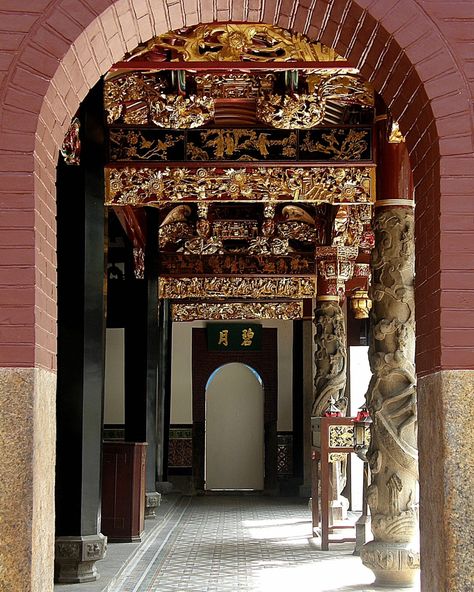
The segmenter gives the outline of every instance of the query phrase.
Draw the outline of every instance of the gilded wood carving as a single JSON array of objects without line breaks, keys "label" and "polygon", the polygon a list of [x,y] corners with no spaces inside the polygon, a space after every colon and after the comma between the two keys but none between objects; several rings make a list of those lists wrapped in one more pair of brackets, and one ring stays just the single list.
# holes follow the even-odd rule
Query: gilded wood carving
[{"label": "gilded wood carving", "polygon": [[141,127],[129,128],[111,127],[109,133],[110,140],[109,155],[111,161],[173,161],[246,161],[250,162],[269,161],[280,161],[284,162],[299,161],[323,162],[370,161],[372,157],[371,129],[367,128],[319,128],[303,132],[296,130],[259,129],[237,128],[221,128],[202,130],[164,130]]},{"label": "gilded wood carving", "polygon": [[238,302],[214,302],[183,304],[172,304],[172,320],[177,321],[210,320],[241,320],[264,319],[295,320],[303,318],[303,303],[298,301],[292,302],[273,303],[253,302],[246,303]]},{"label": "gilded wood carving", "polygon": [[146,57],[151,61],[271,61],[292,61],[296,60],[313,61],[346,61],[334,51],[318,42],[311,42],[309,38],[299,33],[293,33],[275,26],[261,23],[211,23],[187,27],[163,34],[140,46],[127,57],[129,61]]},{"label": "gilded wood carving", "polygon": [[285,275],[315,275],[315,265],[314,256],[270,256],[259,255],[255,256],[227,254],[223,255],[187,255],[179,253],[168,254],[160,253],[159,262],[159,274],[168,276],[199,275]]},{"label": "gilded wood carving", "polygon": [[223,170],[215,168],[205,168],[191,169],[181,167],[149,168],[124,167],[116,168],[106,167],[106,205],[150,205],[165,202],[196,201],[224,201],[228,200],[253,201],[290,201],[297,200],[319,203],[341,204],[370,203],[375,200],[375,169],[367,167],[335,168],[328,167],[292,168],[273,167],[269,168],[231,168]]},{"label": "gilded wood carving", "polygon": [[159,298],[181,299],[192,298],[198,299],[213,298],[239,298],[262,299],[275,298],[294,299],[313,298],[316,294],[315,278],[301,277],[269,278],[244,278],[232,276],[224,277],[159,278]]}]

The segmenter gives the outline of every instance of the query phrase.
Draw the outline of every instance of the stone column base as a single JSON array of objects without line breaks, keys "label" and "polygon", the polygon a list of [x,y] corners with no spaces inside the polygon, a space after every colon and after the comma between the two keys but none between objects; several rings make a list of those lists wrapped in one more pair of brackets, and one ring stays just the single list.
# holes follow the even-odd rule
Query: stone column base
[{"label": "stone column base", "polygon": [[147,492],[145,495],[145,519],[156,519],[156,508],[160,507],[161,499],[161,494],[155,491],[156,492]]},{"label": "stone column base", "polygon": [[370,516],[366,516],[362,515],[357,521],[355,525],[356,535],[356,541],[354,550],[353,555],[360,556],[360,552],[362,547],[367,543],[368,539],[372,538],[371,528],[371,521]]},{"label": "stone column base", "polygon": [[360,550],[360,554],[363,564],[374,572],[376,578],[375,585],[382,586],[403,588],[404,587],[412,587],[418,574],[420,566],[420,557],[419,552],[415,545],[408,543],[399,543],[391,542],[371,541],[363,546]]},{"label": "stone column base", "polygon": [[337,521],[343,521],[347,520],[349,504],[348,500],[344,496],[339,496],[337,500],[332,500],[329,505],[330,517],[330,524],[333,524]]},{"label": "stone column base", "polygon": [[58,583],[83,583],[97,580],[99,576],[95,563],[105,557],[107,544],[107,538],[100,533],[96,535],[80,536],[69,536],[57,537],[55,544],[55,581]]},{"label": "stone column base", "polygon": [[158,481],[155,483],[156,489],[159,493],[164,494],[170,493],[173,489],[173,485],[171,482],[167,481]]}]

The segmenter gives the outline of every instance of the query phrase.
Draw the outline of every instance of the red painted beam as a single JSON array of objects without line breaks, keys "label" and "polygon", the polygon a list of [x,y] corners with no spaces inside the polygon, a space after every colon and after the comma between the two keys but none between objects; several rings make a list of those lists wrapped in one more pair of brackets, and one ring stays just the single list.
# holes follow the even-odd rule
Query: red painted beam
[{"label": "red painted beam", "polygon": [[144,249],[146,244],[146,212],[144,208],[135,208],[131,206],[122,206],[113,208],[124,230],[134,247],[140,248]]},{"label": "red painted beam", "polygon": [[198,71],[221,71],[226,72],[234,70],[245,72],[259,71],[292,70],[301,70],[305,71],[322,70],[342,70],[357,73],[357,69],[351,67],[344,62],[336,61],[332,62],[306,61],[244,62],[222,61],[211,62],[207,61],[193,62],[195,61],[160,62],[144,61],[137,60],[135,61],[123,61],[115,63],[110,70],[113,71],[121,70],[125,71],[136,70],[152,71],[175,70]]}]

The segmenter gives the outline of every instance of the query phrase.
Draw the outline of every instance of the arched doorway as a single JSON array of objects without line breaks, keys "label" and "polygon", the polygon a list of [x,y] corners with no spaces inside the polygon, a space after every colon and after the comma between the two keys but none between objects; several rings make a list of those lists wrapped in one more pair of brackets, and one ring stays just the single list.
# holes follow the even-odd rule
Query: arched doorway
[{"label": "arched doorway", "polygon": [[264,490],[264,388],[261,377],[249,366],[239,363],[231,363],[221,367],[212,373],[206,385],[206,432],[205,455],[205,490]]},{"label": "arched doorway", "polygon": [[195,327],[192,331],[192,389],[193,393],[192,404],[192,458],[193,490],[200,492],[205,491],[206,425],[207,389],[210,377],[218,370],[227,366],[238,367],[251,368],[260,378],[264,387],[261,393],[263,399],[262,422],[264,437],[264,490],[268,493],[276,493],[278,486],[277,455],[278,381],[278,351],[277,328],[265,328],[262,333],[262,350],[253,352],[231,352],[207,351],[206,329]]}]

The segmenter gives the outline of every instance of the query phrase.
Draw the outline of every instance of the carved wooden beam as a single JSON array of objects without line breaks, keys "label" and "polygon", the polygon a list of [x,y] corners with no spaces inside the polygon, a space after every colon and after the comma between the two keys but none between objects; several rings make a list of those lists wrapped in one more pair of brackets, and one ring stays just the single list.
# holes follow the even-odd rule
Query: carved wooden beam
[{"label": "carved wooden beam", "polygon": [[332,71],[356,74],[360,72],[355,68],[348,67],[339,61],[330,62],[312,61],[276,62],[247,62],[236,61],[214,62],[205,61],[159,62],[142,61],[137,60],[135,61],[121,61],[114,64],[109,70],[114,72],[121,71],[141,71],[182,70],[195,72],[218,71],[226,72],[231,71],[240,71],[244,72],[255,71],[272,71],[276,70],[283,71],[305,71],[309,70],[323,73],[326,71]]},{"label": "carved wooden beam", "polygon": [[135,208],[130,205],[125,207],[113,207],[114,211],[133,247],[134,268],[135,278],[140,279],[144,277],[144,261],[146,242],[146,214],[145,210]]}]

